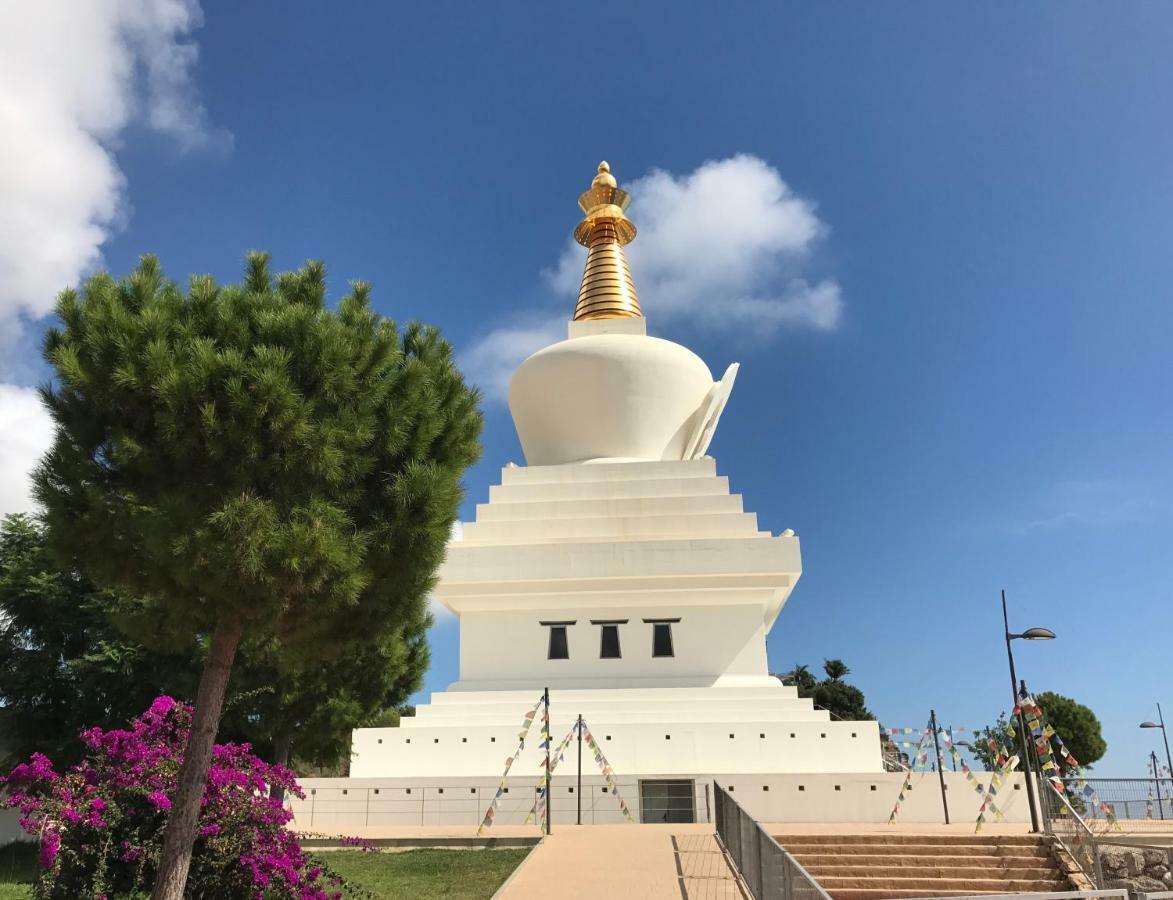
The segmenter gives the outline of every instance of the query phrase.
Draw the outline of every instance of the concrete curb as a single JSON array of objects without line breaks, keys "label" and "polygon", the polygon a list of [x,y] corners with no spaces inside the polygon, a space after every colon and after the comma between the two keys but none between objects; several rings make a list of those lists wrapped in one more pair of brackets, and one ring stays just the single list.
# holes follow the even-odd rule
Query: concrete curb
[{"label": "concrete curb", "polygon": [[[442,836],[406,836],[391,838],[375,838],[363,839],[363,843],[379,849],[389,848],[404,849],[511,849],[536,847],[543,838],[532,836],[473,837],[457,836],[446,837]],[[332,837],[301,838],[300,844],[304,849],[325,850],[356,849],[351,845],[345,844],[341,838]]]},{"label": "concrete curb", "polygon": [[544,841],[544,836],[537,839],[531,850],[502,884],[492,896],[489,900],[501,900],[504,896],[506,891],[522,870],[530,861],[533,857],[536,851]]}]

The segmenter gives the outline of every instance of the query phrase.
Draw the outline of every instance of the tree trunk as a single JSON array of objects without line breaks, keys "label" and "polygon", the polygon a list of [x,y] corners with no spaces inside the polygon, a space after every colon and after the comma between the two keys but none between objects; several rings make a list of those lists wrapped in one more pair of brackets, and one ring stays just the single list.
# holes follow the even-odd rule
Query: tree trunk
[{"label": "tree trunk", "polygon": [[183,900],[206,780],[233,661],[242,633],[242,622],[238,616],[230,616],[219,621],[212,635],[208,657],[201,675],[194,710],[192,726],[179,776],[178,788],[168,819],[158,872],[150,900]]},{"label": "tree trunk", "polygon": [[[292,736],[281,734],[274,739],[273,764],[287,767],[290,763],[292,744]],[[270,788],[270,797],[283,801],[285,794],[285,788],[278,784],[273,784]]]}]

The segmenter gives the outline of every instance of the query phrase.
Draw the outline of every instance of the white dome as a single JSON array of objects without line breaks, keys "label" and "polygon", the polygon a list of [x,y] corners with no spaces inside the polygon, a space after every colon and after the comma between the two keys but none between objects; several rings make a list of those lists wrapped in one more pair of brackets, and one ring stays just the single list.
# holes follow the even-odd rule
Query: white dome
[{"label": "white dome", "polygon": [[576,337],[548,346],[526,359],[513,375],[509,388],[509,405],[529,466],[589,461],[684,459],[702,425],[714,383],[710,370],[699,356],[679,344],[642,334],[604,333]]}]

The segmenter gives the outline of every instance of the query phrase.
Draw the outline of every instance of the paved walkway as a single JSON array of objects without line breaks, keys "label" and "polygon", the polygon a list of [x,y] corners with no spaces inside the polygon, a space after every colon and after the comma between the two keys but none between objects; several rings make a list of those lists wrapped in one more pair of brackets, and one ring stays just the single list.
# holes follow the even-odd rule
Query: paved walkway
[{"label": "paved walkway", "polygon": [[638,825],[555,826],[553,833],[533,851],[501,894],[502,900],[527,900],[544,897],[639,900],[742,900],[743,895],[720,850],[711,825]]}]

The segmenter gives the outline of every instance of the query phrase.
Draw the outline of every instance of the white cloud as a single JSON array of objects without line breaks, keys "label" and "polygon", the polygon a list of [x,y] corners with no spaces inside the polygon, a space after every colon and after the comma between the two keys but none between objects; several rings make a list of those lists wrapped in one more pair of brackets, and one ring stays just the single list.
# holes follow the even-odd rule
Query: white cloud
[{"label": "white cloud", "polygon": [[57,293],[100,263],[100,249],[126,215],[126,181],[112,153],[128,124],[136,120],[175,139],[183,150],[230,144],[229,135],[211,130],[190,76],[199,51],[188,37],[203,21],[197,0],[40,0],[13,7],[0,30],[0,229],[0,334],[11,339],[19,329],[21,317],[38,318],[50,312]]},{"label": "white cloud", "polygon": [[[624,187],[633,197],[628,216],[637,224],[638,236],[626,251],[646,315],[665,321],[683,317],[708,324],[745,324],[772,330],[782,325],[805,326],[827,331],[837,326],[842,308],[839,286],[833,281],[821,281],[812,287],[801,277],[816,245],[830,230],[816,215],[813,203],[796,195],[771,165],[756,157],[744,154],[706,163],[680,178],[658,169]],[[586,250],[570,241],[555,267],[545,274],[552,288],[569,297],[577,293]]]},{"label": "white cloud", "polygon": [[[428,607],[433,616],[438,623],[454,618],[453,612],[445,606],[433,595],[429,595],[428,600]],[[452,525],[450,535],[450,542],[458,542],[463,540],[463,522],[459,520],[455,520]]]},{"label": "white cloud", "polygon": [[29,474],[51,443],[53,435],[53,424],[35,389],[0,384],[0,515],[16,512],[28,512],[34,509]]},{"label": "white cloud", "polygon": [[509,380],[513,372],[522,361],[538,349],[565,338],[569,314],[550,315],[543,311],[532,316],[537,320],[524,324],[506,325],[496,328],[479,340],[469,349],[460,353],[457,360],[459,366],[484,393],[488,399],[502,401],[506,399]]},{"label": "white cloud", "polygon": [[1161,510],[1163,503],[1149,492],[1134,485],[1102,480],[1070,480],[1057,483],[1034,503],[1032,512],[1012,529],[1021,534],[1035,534],[1054,531],[1070,527],[1108,528],[1137,524],[1149,520]]},{"label": "white cloud", "polygon": [[[828,331],[837,327],[844,307],[839,285],[833,280],[812,277],[812,257],[830,229],[818,218],[813,203],[795,194],[773,167],[757,157],[744,154],[709,162],[680,177],[657,169],[623,187],[634,197],[628,214],[639,228],[637,238],[626,250],[645,315],[658,322],[686,321],[709,328],[745,330],[758,339],[771,337],[782,326]],[[461,366],[491,399],[502,399],[514,367],[528,354],[562,336],[571,306],[566,302],[578,292],[586,250],[569,240],[554,265],[542,273],[543,279],[561,298],[562,311],[552,316],[545,311],[530,314],[526,324],[498,326],[461,355]]]}]

